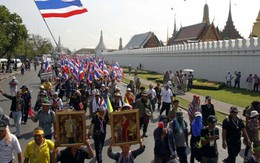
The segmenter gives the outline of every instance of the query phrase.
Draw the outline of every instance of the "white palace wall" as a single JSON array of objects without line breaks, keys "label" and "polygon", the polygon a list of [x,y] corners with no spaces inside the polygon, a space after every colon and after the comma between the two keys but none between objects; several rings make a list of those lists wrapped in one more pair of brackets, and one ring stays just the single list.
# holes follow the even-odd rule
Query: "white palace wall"
[{"label": "white palace wall", "polygon": [[[121,66],[128,66],[130,63],[133,68],[136,68],[141,62],[143,69],[155,71],[161,73],[167,70],[175,71],[187,68],[195,70],[194,77],[196,78],[207,79],[211,81],[218,81],[225,82],[225,76],[229,70],[232,74],[236,71],[241,71],[242,76],[241,79],[241,87],[246,88],[246,78],[250,73],[260,75],[260,37],[245,39],[227,40],[193,43],[181,45],[177,45],[161,47],[129,50],[123,50],[119,51],[102,53],[102,55],[109,63],[118,61]],[[232,84],[234,84],[234,78]]]}]

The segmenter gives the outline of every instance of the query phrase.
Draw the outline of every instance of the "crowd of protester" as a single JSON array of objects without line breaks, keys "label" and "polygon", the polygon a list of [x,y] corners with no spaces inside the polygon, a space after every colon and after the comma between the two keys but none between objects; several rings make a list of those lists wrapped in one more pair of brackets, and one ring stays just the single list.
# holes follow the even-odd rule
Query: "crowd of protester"
[{"label": "crowd of protester", "polygon": [[[203,103],[198,95],[194,95],[193,99],[190,103],[188,110],[188,121],[184,120],[183,112],[179,106],[179,101],[174,98],[175,90],[180,89],[184,91],[190,90],[192,87],[193,73],[187,75],[177,71],[173,76],[171,72],[166,72],[164,75],[163,85],[158,82],[155,87],[151,84],[148,89],[142,86],[138,81],[138,75],[135,71],[135,80],[128,83],[126,87],[126,93],[123,94],[115,78],[104,75],[102,77],[94,79],[90,82],[85,75],[80,81],[76,80],[71,76],[64,76],[62,71],[57,67],[53,66],[52,69],[54,78],[43,80],[38,93],[36,102],[33,107],[30,92],[25,84],[17,91],[18,80],[15,88],[10,86],[11,95],[0,90],[1,94],[12,101],[11,106],[11,117],[13,118],[16,129],[16,136],[10,133],[9,129],[10,125],[8,117],[4,115],[0,112],[0,134],[1,144],[5,145],[9,147],[4,153],[0,152],[0,162],[12,162],[14,158],[12,152],[15,151],[18,155],[18,162],[22,162],[22,151],[18,140],[21,136],[21,123],[26,124],[30,115],[33,122],[38,122],[40,126],[33,130],[34,139],[27,144],[26,148],[23,152],[24,162],[59,162],[63,163],[70,162],[77,162],[82,163],[86,159],[94,158],[94,151],[98,163],[104,162],[101,157],[105,152],[112,159],[120,163],[132,163],[137,156],[145,152],[145,147],[141,140],[148,137],[147,132],[149,125],[150,119],[154,117],[154,112],[159,112],[158,127],[153,131],[154,145],[154,163],[166,163],[170,161],[184,163],[198,161],[204,163],[215,163],[219,162],[218,143],[221,134],[222,138],[222,147],[228,151],[228,157],[223,161],[229,163],[235,163],[238,155],[241,149],[241,136],[243,135],[246,144],[245,163],[258,162],[260,158],[260,148],[258,130],[259,132],[259,119],[260,103],[255,101],[245,110],[246,124],[237,114],[239,110],[235,107],[230,107],[230,114],[222,121],[222,135],[216,125],[218,121],[215,114],[214,106],[211,102],[211,97],[207,95]],[[140,147],[131,151],[131,144],[124,144],[120,146],[121,152],[113,152],[112,148],[116,140],[111,140],[107,152],[103,151],[104,142],[107,137],[107,126],[110,122],[110,113],[135,109],[139,110],[140,129],[142,133],[139,141]],[[59,149],[61,143],[52,141],[56,138],[54,129],[55,123],[55,113],[64,109],[68,109],[76,111],[85,111],[87,117],[91,118],[91,124],[88,129],[87,137],[84,143],[88,149],[83,149],[78,146],[68,147],[62,150]],[[192,152],[189,162],[186,151],[189,144]],[[92,137],[94,141],[94,150],[92,148],[89,141]],[[253,142],[253,155],[249,152]],[[107,106],[110,102],[113,110]]]}]

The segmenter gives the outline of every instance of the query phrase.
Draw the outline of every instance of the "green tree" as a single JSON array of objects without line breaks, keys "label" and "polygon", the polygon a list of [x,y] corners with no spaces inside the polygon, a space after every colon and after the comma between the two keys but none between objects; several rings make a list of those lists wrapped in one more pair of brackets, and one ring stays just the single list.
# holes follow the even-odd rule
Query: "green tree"
[{"label": "green tree", "polygon": [[37,50],[36,54],[38,55],[41,54],[48,54],[52,53],[53,49],[53,46],[49,39],[45,38],[41,37],[43,36],[37,35],[31,35],[29,40],[29,44],[33,44],[33,48]]},{"label": "green tree", "polygon": [[[21,41],[27,38],[27,30],[24,24],[22,24],[22,20],[20,16],[15,13],[10,13],[8,9],[4,6],[0,5],[0,50],[0,58],[1,58],[7,54],[10,54],[14,52],[16,47],[18,46]],[[10,55],[7,57],[10,58]]]}]

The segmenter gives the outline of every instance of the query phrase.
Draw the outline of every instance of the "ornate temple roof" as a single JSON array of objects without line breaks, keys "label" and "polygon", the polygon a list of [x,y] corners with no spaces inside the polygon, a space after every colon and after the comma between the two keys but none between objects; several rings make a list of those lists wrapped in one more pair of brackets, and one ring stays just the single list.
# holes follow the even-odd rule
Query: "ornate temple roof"
[{"label": "ornate temple roof", "polygon": [[229,12],[228,19],[224,28],[222,32],[221,33],[221,38],[222,40],[229,39],[243,38],[236,29],[233,23],[231,11],[231,2],[230,0],[229,8]]}]

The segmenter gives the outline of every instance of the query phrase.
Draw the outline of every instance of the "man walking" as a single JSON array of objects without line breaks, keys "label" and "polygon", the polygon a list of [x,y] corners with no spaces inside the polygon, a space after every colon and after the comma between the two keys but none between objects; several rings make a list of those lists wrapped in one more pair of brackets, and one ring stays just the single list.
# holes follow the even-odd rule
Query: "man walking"
[{"label": "man walking", "polygon": [[222,127],[223,128],[222,133],[222,146],[225,150],[227,147],[228,152],[228,156],[224,161],[224,162],[229,163],[234,163],[236,162],[236,158],[241,149],[241,132],[243,132],[243,134],[245,137],[247,141],[248,145],[251,145],[251,142],[246,131],[245,126],[242,119],[237,116],[238,112],[238,110],[236,107],[232,106],[230,109],[230,114],[227,118],[223,120]]},{"label": "man walking", "polygon": [[214,115],[210,115],[207,119],[207,125],[206,127],[202,129],[201,133],[202,151],[203,154],[201,163],[218,163],[218,156],[217,141],[219,138],[219,129],[217,128],[216,127],[217,120],[215,116]]},{"label": "man walking", "polygon": [[54,143],[50,140],[45,139],[44,136],[44,132],[42,128],[40,127],[36,127],[33,132],[34,140],[30,141],[27,145],[24,154],[25,160],[24,158],[24,163],[50,163],[51,158],[50,153],[51,155],[53,154],[54,156]]},{"label": "man walking", "polygon": [[55,113],[50,108],[50,102],[48,100],[44,100],[46,101],[43,101],[41,110],[38,111],[36,115],[31,117],[32,121],[35,122],[39,121],[39,127],[43,128],[44,132],[44,138],[52,140],[52,135],[53,127],[55,123]]},{"label": "man walking", "polygon": [[172,130],[170,128],[166,128],[168,127],[169,120],[165,115],[161,115],[159,121],[158,126],[154,131],[154,139],[155,143],[154,152],[154,163],[166,163],[170,160],[176,158],[177,156],[173,134]]},{"label": "man walking", "polygon": [[[18,140],[10,131],[8,126],[9,122],[9,120],[7,119],[5,120],[1,119],[0,122],[0,147],[1,145],[0,152],[0,162],[3,163],[11,163],[13,162],[15,158],[13,154],[14,150],[17,153],[18,163],[22,163],[22,152],[19,141]],[[3,116],[5,116],[4,114]]]},{"label": "man walking", "polygon": [[162,100],[163,102],[162,107],[160,111],[160,116],[164,111],[165,109],[166,111],[166,115],[167,117],[170,109],[170,107],[172,103],[172,97],[173,95],[171,89],[169,89],[169,85],[167,83],[164,90],[163,88],[161,95],[162,95]]}]

